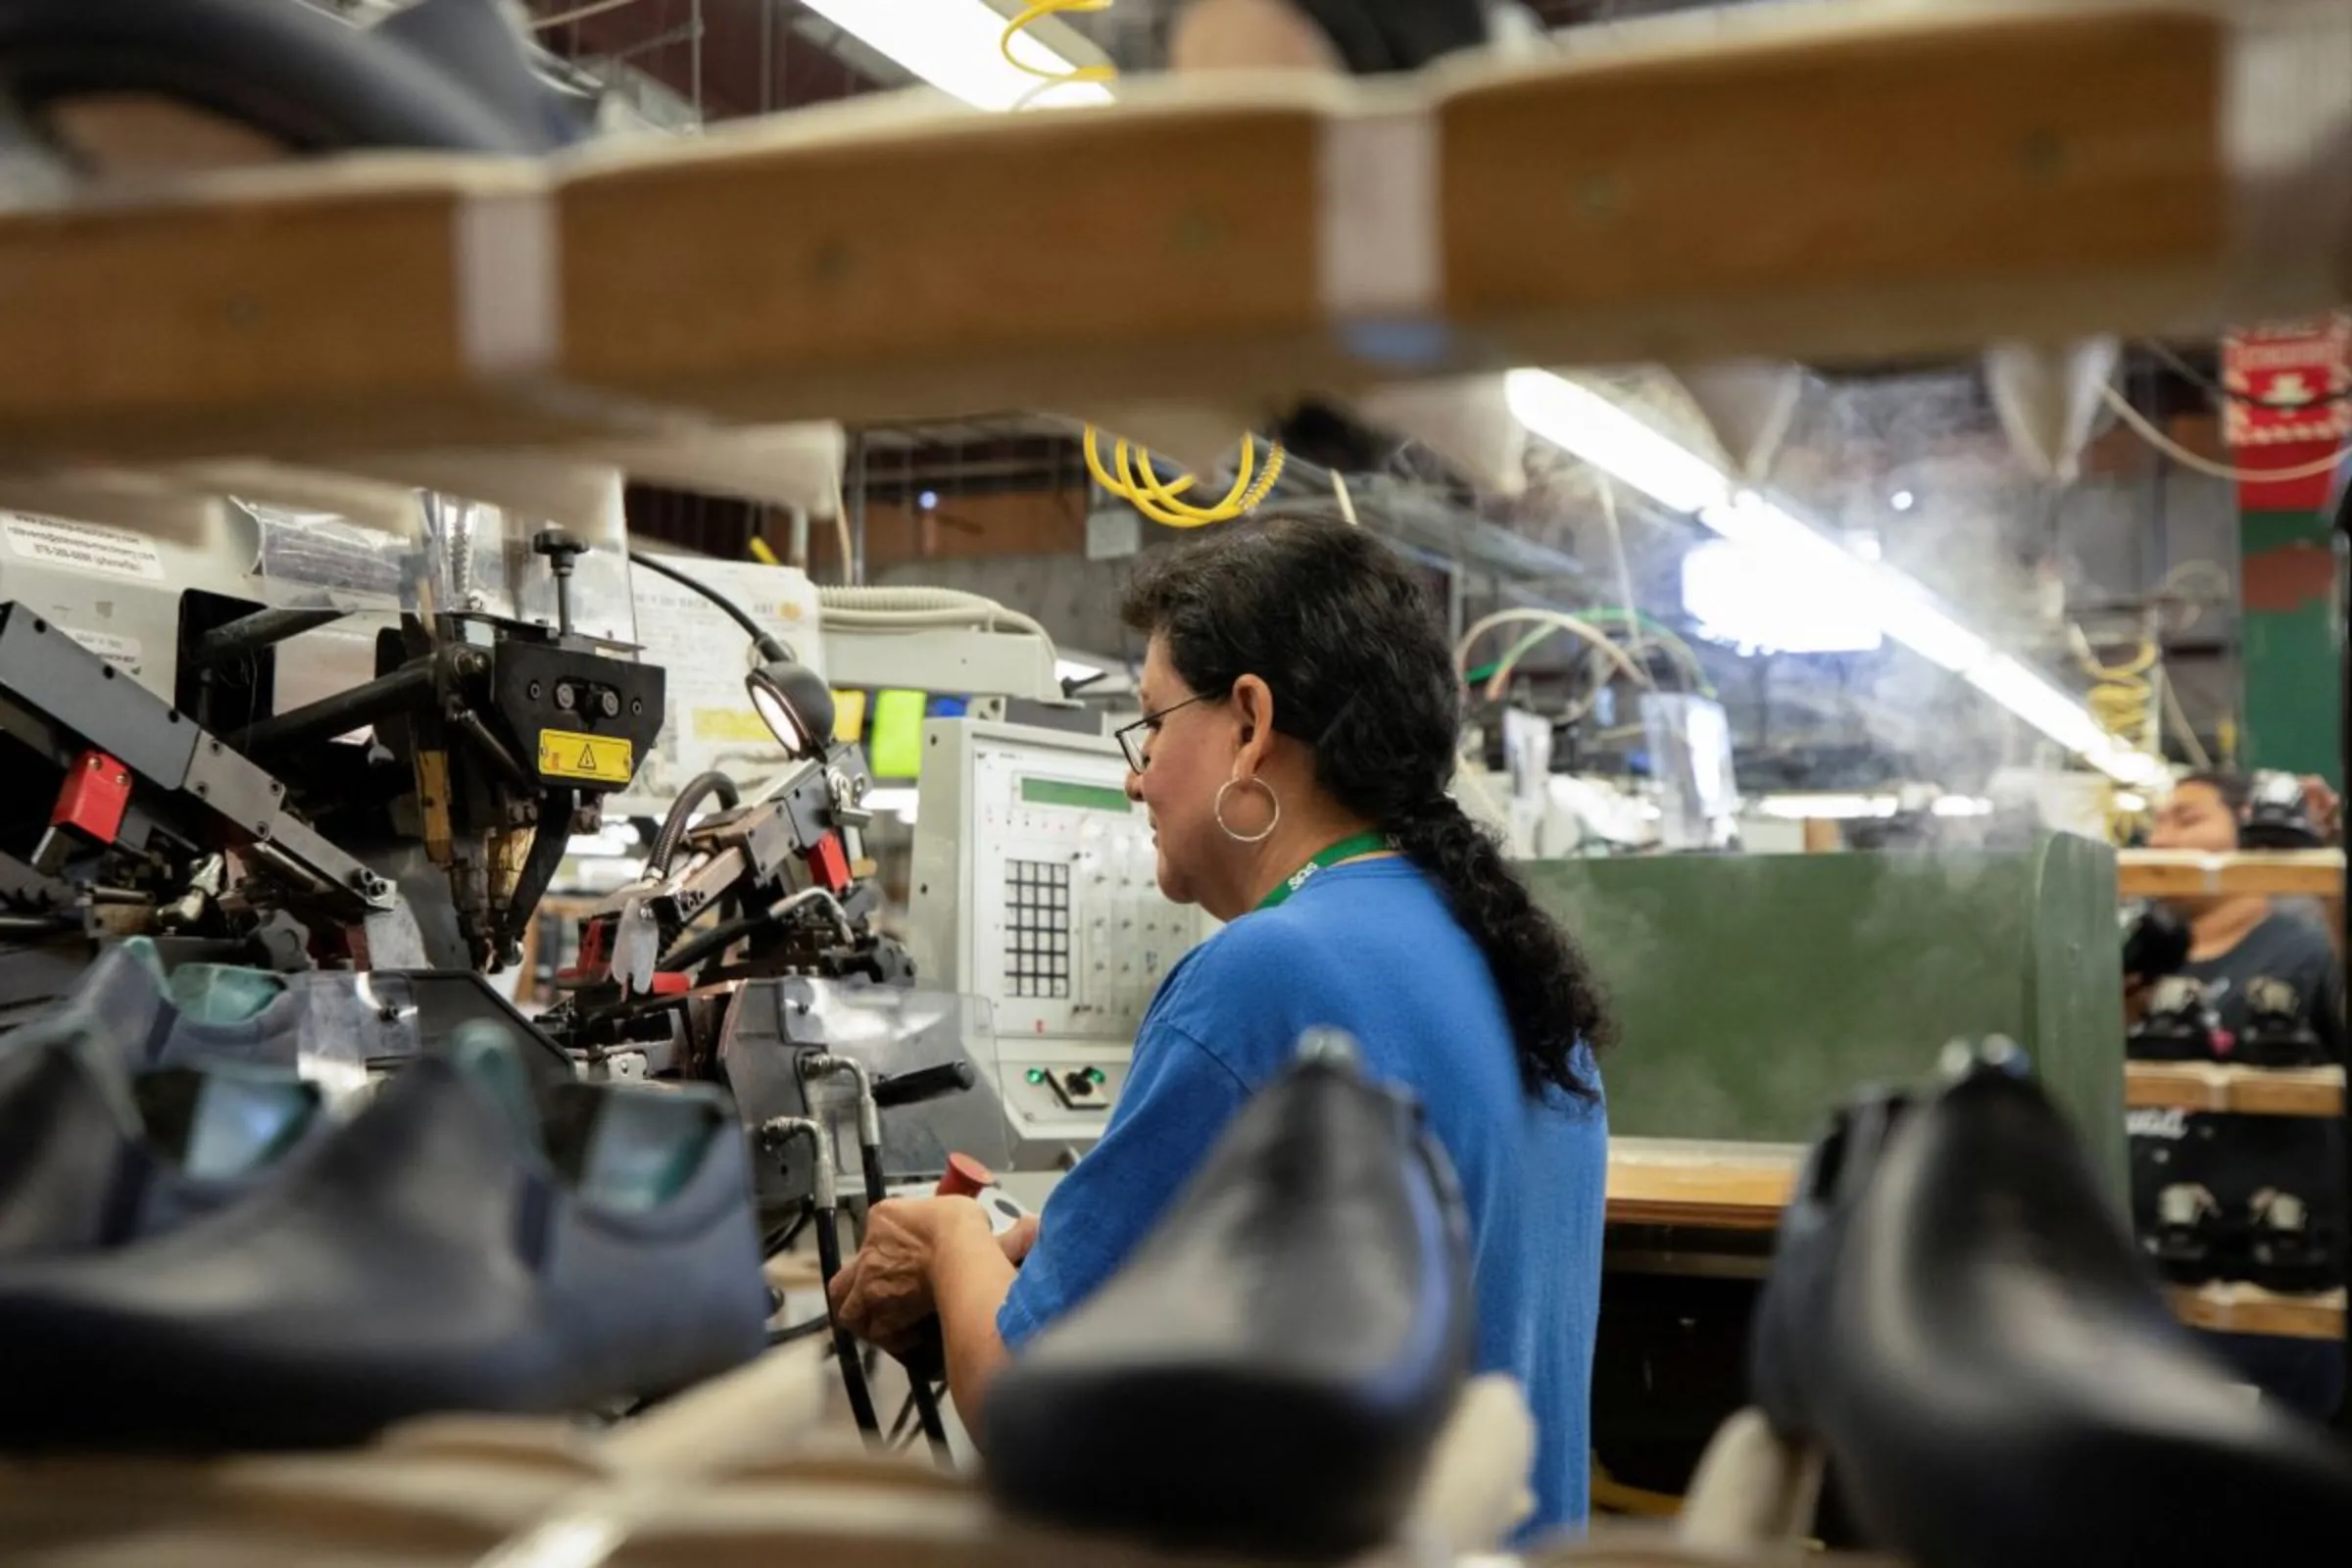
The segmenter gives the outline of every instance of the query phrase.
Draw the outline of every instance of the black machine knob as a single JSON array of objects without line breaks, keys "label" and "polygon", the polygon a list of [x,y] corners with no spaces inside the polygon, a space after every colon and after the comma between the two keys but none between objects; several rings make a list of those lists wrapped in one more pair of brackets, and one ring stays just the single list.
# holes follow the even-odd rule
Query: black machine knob
[{"label": "black machine knob", "polygon": [[576,558],[588,552],[591,547],[569,531],[559,526],[552,526],[534,533],[531,546],[535,553],[548,559],[555,580],[560,634],[567,636],[571,634],[572,621],[569,595],[569,581]]},{"label": "black machine knob", "polygon": [[574,558],[589,552],[590,546],[569,531],[559,526],[552,526],[534,533],[532,541],[533,552],[550,559],[551,565],[558,575],[569,575]]}]

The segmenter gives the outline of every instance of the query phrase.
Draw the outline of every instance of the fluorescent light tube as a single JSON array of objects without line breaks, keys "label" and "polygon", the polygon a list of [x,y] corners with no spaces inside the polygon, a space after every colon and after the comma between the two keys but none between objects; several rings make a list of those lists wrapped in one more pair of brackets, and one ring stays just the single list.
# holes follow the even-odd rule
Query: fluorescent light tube
[{"label": "fluorescent light tube", "polygon": [[1521,368],[1505,375],[1506,405],[1529,429],[1674,510],[1693,514],[1731,503],[1732,487],[1722,471],[1592,390],[1547,371]]},{"label": "fluorescent light tube", "polygon": [[[1112,94],[1099,81],[1049,85],[1047,77],[1024,73],[1004,59],[1000,46],[1008,19],[984,0],[803,0],[806,7],[928,82],[978,109],[1004,112],[1036,93],[1038,105],[1068,106],[1110,103]],[[1015,56],[1056,75],[1076,69],[1078,65],[1025,30],[1011,41]]]},{"label": "fluorescent light tube", "polygon": [[1674,511],[1689,513],[1726,539],[1782,553],[1793,565],[1815,576],[1820,596],[1850,602],[1875,616],[1885,635],[1966,679],[1989,698],[2122,783],[2144,783],[2162,774],[2159,760],[2127,747],[2106,732],[2082,703],[1943,612],[1923,585],[1893,567],[1860,558],[1796,515],[1750,490],[1740,489],[1711,461],[1683,447],[1601,394],[1548,371],[1521,368],[1506,375],[1506,402],[1527,428]]},{"label": "fluorescent light tube", "polygon": [[1898,802],[1895,796],[1826,793],[1765,796],[1756,802],[1754,809],[1762,814],[1788,819],[1855,819],[1892,817],[1898,809]]}]

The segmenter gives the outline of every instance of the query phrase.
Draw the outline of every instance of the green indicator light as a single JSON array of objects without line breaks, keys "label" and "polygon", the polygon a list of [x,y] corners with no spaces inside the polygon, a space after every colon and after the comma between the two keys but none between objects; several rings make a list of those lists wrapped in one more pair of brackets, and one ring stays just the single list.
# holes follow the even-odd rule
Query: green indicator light
[{"label": "green indicator light", "polygon": [[1046,1075],[1042,1069],[1032,1068],[1026,1072],[1026,1081],[1033,1085],[1041,1084],[1045,1081]]},{"label": "green indicator light", "polygon": [[1105,1075],[1100,1068],[1090,1068],[1087,1073],[1093,1084],[1100,1085],[1105,1082]]}]

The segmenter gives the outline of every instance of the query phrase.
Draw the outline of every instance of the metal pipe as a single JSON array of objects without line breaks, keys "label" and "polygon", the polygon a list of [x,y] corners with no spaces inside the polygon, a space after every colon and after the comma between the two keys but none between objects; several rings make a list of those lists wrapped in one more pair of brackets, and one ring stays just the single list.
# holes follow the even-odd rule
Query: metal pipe
[{"label": "metal pipe", "polygon": [[205,632],[197,641],[193,662],[208,666],[262,650],[306,631],[344,618],[346,612],[330,607],[265,609]]},{"label": "metal pipe", "polygon": [[797,1060],[798,1075],[806,1082],[830,1077],[846,1077],[852,1081],[856,1097],[858,1137],[861,1151],[868,1153],[863,1172],[868,1204],[883,1202],[885,1189],[878,1160],[882,1138],[878,1107],[867,1067],[853,1059],[819,1052],[803,1054]]},{"label": "metal pipe", "polygon": [[434,689],[435,669],[431,660],[420,660],[358,687],[252,724],[231,740],[238,750],[251,756],[331,738],[417,707]]},{"label": "metal pipe", "polygon": [[446,718],[450,725],[474,746],[510,784],[524,791],[534,790],[539,783],[488,728],[476,711],[454,704]]}]

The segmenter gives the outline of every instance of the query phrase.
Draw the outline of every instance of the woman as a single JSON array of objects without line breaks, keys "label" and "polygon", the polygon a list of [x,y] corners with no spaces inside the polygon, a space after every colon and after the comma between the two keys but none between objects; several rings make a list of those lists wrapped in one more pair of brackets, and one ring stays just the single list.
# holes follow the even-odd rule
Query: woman
[{"label": "woman", "polygon": [[1458,1171],[1471,1221],[1480,1369],[1516,1375],[1540,1425],[1537,1528],[1580,1522],[1586,1514],[1589,1384],[1596,1315],[1605,1174],[1606,1118],[1592,1057],[1607,1028],[1584,961],[1476,824],[1447,797],[1459,723],[1459,688],[1428,595],[1377,536],[1328,517],[1289,517],[1232,528],[1159,556],[1138,572],[1122,613],[1149,640],[1139,693],[1145,716],[1126,730],[1130,796],[1151,814],[1161,892],[1230,923],[1176,964],[1147,1010],[1128,1078],[1103,1137],[1052,1195],[1039,1225],[999,1245],[972,1201],[938,1198],[879,1205],[860,1252],[835,1283],[836,1307],[852,1330],[888,1348],[936,1309],[946,1345],[951,1387],[967,1425],[1005,1357],[1115,1272],[1250,1094],[1280,1071],[1305,1028],[1334,1024],[1356,1036],[1371,1071],[1413,1092]]}]

